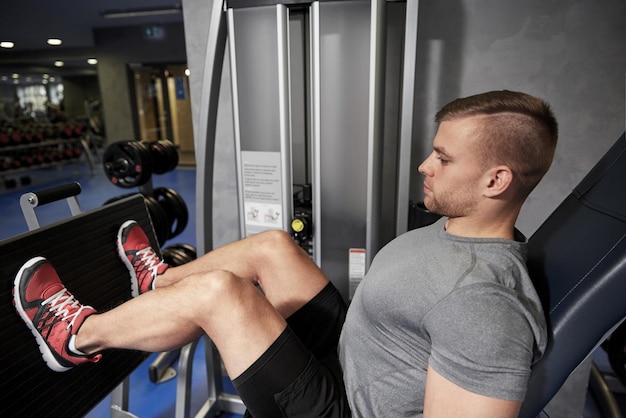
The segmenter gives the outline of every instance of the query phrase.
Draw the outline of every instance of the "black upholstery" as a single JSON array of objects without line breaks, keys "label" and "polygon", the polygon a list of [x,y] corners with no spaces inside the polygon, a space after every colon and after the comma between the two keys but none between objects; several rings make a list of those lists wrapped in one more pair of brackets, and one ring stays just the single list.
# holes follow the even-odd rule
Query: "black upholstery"
[{"label": "black upholstery", "polygon": [[537,416],[560,388],[570,374],[604,339],[626,316],[626,140],[623,134],[583,180],[532,236],[529,240],[528,266],[530,274],[540,295],[549,324],[549,346],[544,357],[533,369],[529,385],[529,389],[520,417],[528,418]]},{"label": "black upholstery", "polygon": [[52,262],[67,287],[82,303],[91,305],[100,310],[107,310],[131,297],[128,271],[117,254],[115,240],[119,226],[128,219],[135,219],[148,232],[153,248],[158,248],[147,210],[142,195],[136,195],[111,204],[0,242],[0,329],[2,333],[0,340],[0,417],[82,417],[117,387],[149,354],[140,352],[119,350],[108,351],[100,363],[84,365],[63,373],[52,372],[44,362],[32,334],[17,314],[12,304],[12,293],[14,278],[23,263],[35,256],[44,256]]}]

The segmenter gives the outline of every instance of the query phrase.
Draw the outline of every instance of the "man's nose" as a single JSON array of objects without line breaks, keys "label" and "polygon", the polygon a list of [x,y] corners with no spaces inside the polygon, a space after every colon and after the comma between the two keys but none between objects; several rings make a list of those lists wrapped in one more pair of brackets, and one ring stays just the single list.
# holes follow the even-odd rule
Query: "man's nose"
[{"label": "man's nose", "polygon": [[431,162],[433,154],[431,153],[418,167],[418,172],[424,175],[429,176],[432,174],[432,166]]}]

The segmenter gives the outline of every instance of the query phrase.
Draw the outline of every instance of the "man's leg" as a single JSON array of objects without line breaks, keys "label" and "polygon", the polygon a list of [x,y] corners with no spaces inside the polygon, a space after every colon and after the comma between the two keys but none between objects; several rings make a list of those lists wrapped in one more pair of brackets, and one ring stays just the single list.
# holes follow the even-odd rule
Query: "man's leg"
[{"label": "man's leg", "polygon": [[285,328],[287,324],[261,293],[249,282],[224,271],[213,271],[208,273],[191,276],[167,287],[157,289],[125,303],[110,311],[87,317],[76,336],[76,348],[86,353],[95,353],[108,348],[122,348],[153,352],[165,351],[180,347],[206,333],[215,344],[220,352],[229,376],[236,377],[254,362],[272,343]]},{"label": "man's leg", "polygon": [[165,268],[155,256],[144,233],[136,223],[128,222],[120,230],[118,241],[120,255],[129,269],[130,274],[139,282],[133,285],[133,295],[136,288],[140,288],[139,294],[157,287],[166,287],[190,276],[215,270],[223,270],[228,271],[260,287],[271,304],[286,318],[321,291],[329,281],[310,258],[291,238],[287,233],[280,231],[267,231],[224,246],[210,252],[193,261],[178,267]]},{"label": "man's leg", "polygon": [[[337,356],[337,345],[347,306],[340,295],[312,262],[307,254],[299,248],[287,234],[278,231],[263,233],[223,247],[183,266],[165,271],[152,250],[146,248],[149,244],[142,231],[131,223],[121,228],[118,243],[121,247],[120,254],[134,277],[148,277],[139,288],[146,291],[151,288],[166,289],[198,280],[215,281],[216,277],[206,277],[206,272],[219,267],[235,272],[246,282],[261,288],[267,297],[263,302],[269,302],[280,310],[280,316],[287,319],[288,328],[279,320],[281,334],[267,331],[268,317],[252,304],[253,297],[243,297],[249,311],[243,314],[243,324],[234,328],[244,331],[239,339],[235,339],[228,328],[226,338],[215,337],[209,329],[210,324],[201,325],[215,342],[238,392],[255,417],[297,416],[322,414],[329,417],[342,417],[350,415],[346,399],[341,370]],[[252,331],[261,333],[259,341],[267,336],[270,343],[265,350],[266,344],[251,346],[247,352],[241,350],[241,344],[250,343],[251,333],[244,326],[252,326]],[[262,321],[257,324],[248,320],[249,315],[256,316]],[[246,284],[232,282],[235,287]],[[226,348],[229,342],[235,345],[231,348]],[[270,314],[279,312],[270,309]]]},{"label": "man's leg", "polygon": [[[288,331],[285,319],[304,305],[310,307],[310,298],[318,299],[329,282],[303,251],[293,243],[288,235],[280,232],[270,232],[226,246],[203,258],[196,265],[197,270],[212,269],[208,272],[192,274],[195,269],[190,269],[191,275],[183,278],[176,275],[178,269],[171,269],[160,275],[157,288],[129,301],[106,313],[98,314],[78,303],[63,286],[53,267],[43,259],[27,263],[15,279],[16,300],[23,301],[24,309],[20,313],[31,329],[40,331],[38,341],[47,339],[36,321],[40,316],[55,317],[54,342],[46,341],[47,346],[63,352],[64,362],[63,368],[98,359],[98,352],[107,348],[125,348],[149,351],[163,351],[182,346],[206,332],[219,349],[230,377],[235,379],[254,366],[256,371],[268,359],[278,359],[289,353],[291,361],[279,363],[295,380],[279,372],[286,385],[260,399],[255,398],[252,404],[263,412],[259,416],[276,416],[274,394],[290,389],[290,382],[299,387],[300,376],[309,372],[311,353],[306,347],[292,344],[289,352],[280,351]],[[319,387],[334,387],[332,394],[325,393],[321,406],[322,410],[328,407],[327,402],[339,402],[338,411],[346,411],[341,379],[329,378],[328,372],[320,371]],[[230,271],[216,269],[221,265],[247,277],[240,277]],[[263,293],[256,285],[265,287]]]},{"label": "man's leg", "polygon": [[267,231],[221,247],[191,262],[165,272],[157,286],[163,285],[194,273],[216,269],[229,271],[259,286],[268,300],[283,317],[287,318],[315,296],[328,284],[328,279],[302,248],[298,246],[285,231]]},{"label": "man's leg", "polygon": [[[77,347],[92,353],[109,347],[139,349],[145,351],[163,351],[179,347],[199,337],[203,332],[210,336],[220,352],[230,377],[236,377],[264,352],[286,327],[284,319],[290,316],[319,293],[328,283],[328,279],[301,248],[284,231],[267,231],[221,247],[189,263],[163,271],[155,281],[155,289],[109,312],[87,319],[77,338]],[[128,255],[134,251],[149,253],[142,248],[148,245],[141,230],[130,228],[126,235],[134,234],[130,243],[136,246],[135,250],[125,250]],[[148,257],[144,262],[159,272],[158,264]],[[134,265],[139,277],[144,267],[139,263]],[[117,240],[123,243],[125,239],[121,235]]]},{"label": "man's leg", "polygon": [[[131,300],[108,312],[87,317],[81,324],[80,330],[75,329],[76,348],[88,354],[95,353],[107,348],[122,348],[156,352],[177,348],[197,338],[204,332],[208,334],[219,349],[230,376],[236,377],[264,352],[287,326],[283,318],[291,315],[321,291],[329,281],[285,232],[269,231],[220,248],[197,260],[188,268],[171,268],[158,277],[156,289]],[[59,306],[53,309],[62,310],[66,308]]]}]

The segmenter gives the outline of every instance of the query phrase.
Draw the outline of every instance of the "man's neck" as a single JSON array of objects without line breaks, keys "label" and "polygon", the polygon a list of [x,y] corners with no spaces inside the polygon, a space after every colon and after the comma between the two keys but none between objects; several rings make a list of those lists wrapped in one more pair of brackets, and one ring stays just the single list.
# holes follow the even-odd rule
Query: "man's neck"
[{"label": "man's neck", "polygon": [[447,232],[451,234],[464,237],[483,238],[498,238],[514,240],[515,234],[515,218],[512,220],[508,218],[503,219],[499,218],[484,219],[473,216],[467,217],[449,218],[446,223],[445,227]]}]

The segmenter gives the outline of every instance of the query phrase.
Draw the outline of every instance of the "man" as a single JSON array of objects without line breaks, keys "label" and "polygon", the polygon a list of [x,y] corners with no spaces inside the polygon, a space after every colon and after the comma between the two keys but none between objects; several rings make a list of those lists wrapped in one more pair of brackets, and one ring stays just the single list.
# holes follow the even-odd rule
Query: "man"
[{"label": "man", "polygon": [[539,300],[525,270],[525,240],[513,227],[525,199],[550,166],[557,140],[557,123],[547,103],[521,92],[495,91],[452,101],[437,114],[438,129],[431,154],[418,169],[424,176],[425,206],[446,217],[432,225],[400,236],[380,251],[354,297],[348,313],[339,293],[305,253],[283,231],[269,231],[221,247],[188,264],[171,269],[157,258],[141,228],[131,220],[120,227],[117,247],[130,272],[133,294],[139,296],[103,314],[79,303],[63,285],[51,264],[41,256],[31,259],[16,273],[14,294],[17,311],[33,333],[50,368],[60,371],[100,358],[109,347],[157,352],[177,348],[206,333],[217,346],[227,371],[252,417],[304,416],[345,417],[350,416],[517,417],[532,365],[542,354],[546,343],[545,323]]}]

